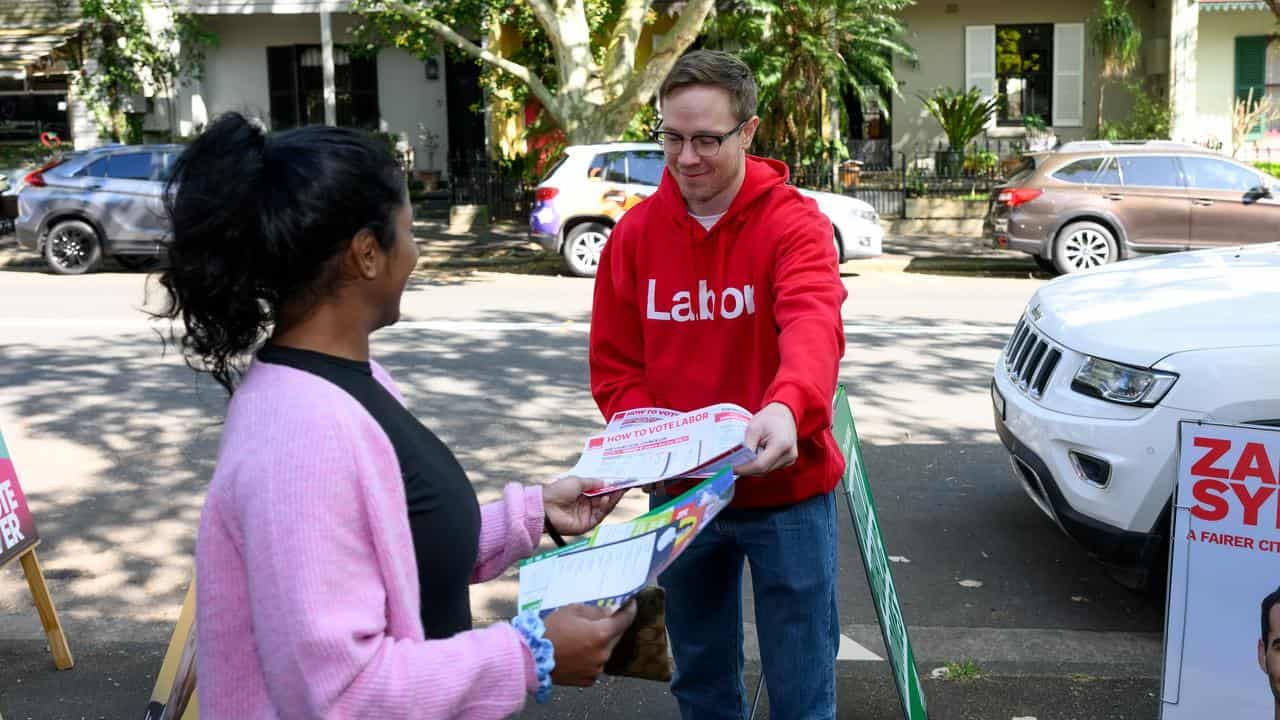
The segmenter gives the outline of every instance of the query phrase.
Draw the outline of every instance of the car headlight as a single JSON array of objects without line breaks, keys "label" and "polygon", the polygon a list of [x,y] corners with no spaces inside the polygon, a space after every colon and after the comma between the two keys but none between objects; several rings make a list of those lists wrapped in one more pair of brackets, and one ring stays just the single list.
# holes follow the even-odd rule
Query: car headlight
[{"label": "car headlight", "polygon": [[1178,378],[1176,374],[1137,368],[1089,356],[1074,376],[1071,387],[1077,392],[1112,402],[1141,407],[1153,407],[1166,395]]},{"label": "car headlight", "polygon": [[879,223],[879,219],[878,215],[874,209],[857,209],[853,211],[854,216],[865,221],[878,224]]}]

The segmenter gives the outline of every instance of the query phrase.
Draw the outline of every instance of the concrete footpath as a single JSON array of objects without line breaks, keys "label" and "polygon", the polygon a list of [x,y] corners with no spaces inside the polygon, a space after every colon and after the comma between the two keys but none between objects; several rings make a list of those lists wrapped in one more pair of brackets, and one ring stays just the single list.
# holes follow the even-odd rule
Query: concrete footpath
[{"label": "concrete footpath", "polygon": [[[1012,277],[1045,276],[1031,256],[1018,252],[991,248],[986,238],[936,235],[886,236],[883,245],[883,254],[873,258],[850,260],[841,266],[845,273],[902,272]],[[445,220],[419,219],[414,224],[423,254],[420,264],[425,268],[452,270],[467,268],[538,274],[556,274],[564,272],[560,258],[544,251],[535,243],[529,240],[524,226],[516,223],[500,223],[481,229],[452,233]]]},{"label": "concrete footpath", "polygon": [[[480,270],[543,275],[564,274],[563,263],[558,256],[546,252],[528,237],[526,225],[519,223],[498,223],[482,228],[452,231],[447,220],[420,217],[413,228],[421,249],[420,270],[449,273]],[[985,238],[932,235],[886,236],[883,245],[883,254],[873,258],[851,260],[841,265],[844,273],[897,272],[1009,277],[1046,276],[1030,256],[1018,252],[991,248]],[[16,246],[13,235],[0,236],[0,271],[44,271],[44,260],[37,254]],[[123,271],[117,263],[108,257],[101,268],[107,271]]]}]

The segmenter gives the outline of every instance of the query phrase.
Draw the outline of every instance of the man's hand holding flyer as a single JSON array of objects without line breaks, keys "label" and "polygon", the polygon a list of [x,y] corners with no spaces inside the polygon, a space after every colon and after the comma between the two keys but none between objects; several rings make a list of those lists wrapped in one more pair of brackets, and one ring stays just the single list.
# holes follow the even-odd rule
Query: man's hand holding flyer
[{"label": "man's hand holding flyer", "polygon": [[684,413],[661,408],[639,408],[614,415],[603,433],[588,438],[582,456],[567,475],[605,480],[610,484],[586,494],[594,495],[681,478],[706,478],[714,476],[718,471],[750,462],[757,454],[745,446],[745,431],[753,415],[739,405],[724,403]]}]

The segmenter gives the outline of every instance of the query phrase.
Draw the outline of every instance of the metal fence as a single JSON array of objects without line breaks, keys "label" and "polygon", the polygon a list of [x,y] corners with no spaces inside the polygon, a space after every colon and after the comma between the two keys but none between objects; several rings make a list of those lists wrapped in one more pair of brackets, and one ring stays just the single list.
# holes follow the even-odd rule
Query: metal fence
[{"label": "metal fence", "polygon": [[974,143],[963,153],[952,152],[945,144],[924,146],[889,154],[889,161],[884,159],[884,150],[868,145],[856,146],[852,158],[839,162],[830,161],[795,167],[792,173],[792,182],[799,187],[845,194],[867,202],[882,216],[902,216],[907,198],[930,196],[970,198],[985,198],[1019,166],[1024,149],[1021,142],[1001,139],[985,139]]},{"label": "metal fence", "polygon": [[501,168],[483,156],[451,157],[449,164],[450,174],[449,181],[450,203],[454,205],[487,205],[491,220],[526,220],[532,208],[535,184]]},{"label": "metal fence", "polygon": [[1269,146],[1261,147],[1254,143],[1247,143],[1238,148],[1234,155],[1235,159],[1242,162],[1276,164],[1280,164],[1280,148],[1273,147]]},{"label": "metal fence", "polygon": [[880,216],[899,217],[904,214],[906,193],[905,188],[905,175],[901,167],[898,168],[860,173],[857,183],[842,189],[843,193],[864,201],[871,205]]}]

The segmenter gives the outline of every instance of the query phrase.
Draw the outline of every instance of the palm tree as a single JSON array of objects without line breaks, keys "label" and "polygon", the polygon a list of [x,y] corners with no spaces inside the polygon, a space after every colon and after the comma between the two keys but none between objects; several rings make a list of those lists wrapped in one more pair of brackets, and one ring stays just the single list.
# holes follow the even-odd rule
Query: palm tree
[{"label": "palm tree", "polygon": [[1101,66],[1097,115],[1098,128],[1101,132],[1103,121],[1103,109],[1106,85],[1110,82],[1123,79],[1133,71],[1138,61],[1142,35],[1128,8],[1128,0],[1100,0],[1098,12],[1088,20],[1088,31],[1092,46],[1101,59]]},{"label": "palm tree", "polygon": [[795,165],[844,149],[840,138],[835,139],[838,149],[825,145],[821,139],[823,96],[827,110],[843,111],[846,88],[866,107],[874,102],[887,109],[888,93],[898,93],[893,68],[895,56],[914,61],[915,52],[904,43],[905,27],[897,14],[915,0],[740,0],[719,12],[704,45],[734,51],[751,67],[760,86],[761,130],[757,137],[768,152]]}]

